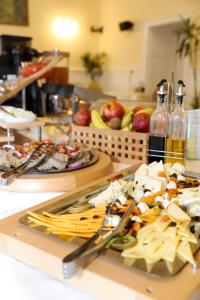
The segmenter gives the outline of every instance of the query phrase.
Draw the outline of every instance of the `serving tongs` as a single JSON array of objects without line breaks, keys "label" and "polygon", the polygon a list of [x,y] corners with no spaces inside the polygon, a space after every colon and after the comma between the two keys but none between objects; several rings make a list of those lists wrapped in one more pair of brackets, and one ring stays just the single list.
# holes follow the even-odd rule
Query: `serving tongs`
[{"label": "serving tongs", "polygon": [[102,235],[102,228],[104,224],[105,220],[104,218],[102,225],[103,224],[100,229],[93,237],[88,240],[76,250],[65,257],[64,256],[63,263],[63,268],[64,278],[66,279],[70,278],[76,274],[79,270],[84,268],[85,267],[91,262],[104,250],[106,246],[110,241],[113,238],[119,235],[119,237],[122,233],[128,221],[129,217],[133,211],[133,209],[136,204],[134,199],[132,203],[131,203],[122,217],[117,227],[107,235],[103,236]]},{"label": "serving tongs", "polygon": [[[48,148],[46,154],[45,154],[41,151],[45,146],[45,144],[40,144],[31,154],[27,160],[19,166],[15,168],[14,169],[3,173],[0,178],[0,185],[7,185],[11,184],[14,180],[15,179],[33,170],[41,165],[54,153],[56,147]],[[35,163],[32,164],[32,161],[33,163],[36,157],[37,159]],[[30,165],[31,163],[31,166],[28,165]]]}]

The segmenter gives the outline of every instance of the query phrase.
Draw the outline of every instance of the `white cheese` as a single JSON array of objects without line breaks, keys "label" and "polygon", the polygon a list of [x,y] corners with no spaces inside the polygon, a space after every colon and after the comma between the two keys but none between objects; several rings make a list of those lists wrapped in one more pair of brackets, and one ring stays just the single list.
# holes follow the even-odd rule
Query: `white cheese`
[{"label": "white cheese", "polygon": [[170,201],[165,199],[165,200],[162,201],[162,204],[164,208],[167,208],[170,204],[171,202]]},{"label": "white cheese", "polygon": [[97,196],[89,200],[89,202],[92,206],[96,207],[98,205],[106,205],[113,201],[115,199],[116,199],[123,194],[124,190],[123,186],[117,181],[115,181],[111,183],[106,190],[101,193]]},{"label": "white cheese", "polygon": [[126,203],[127,199],[125,195],[122,194],[118,196],[117,199],[119,200],[122,205]]},{"label": "white cheese", "polygon": [[116,215],[114,215],[114,217],[113,215],[110,221],[110,222],[112,226],[113,227],[117,227],[121,219],[120,216]]},{"label": "white cheese", "polygon": [[151,163],[148,167],[148,175],[152,177],[158,176],[159,173],[164,171],[164,166],[162,161],[158,162],[155,162]]},{"label": "white cheese", "polygon": [[185,177],[182,175],[178,175],[177,178],[178,181],[185,181]]},{"label": "white cheese", "polygon": [[137,216],[134,216],[130,219],[133,221],[140,223],[142,223],[142,222],[141,218]]},{"label": "white cheese", "polygon": [[156,196],[155,198],[155,202],[160,202],[161,203],[165,200],[164,197],[160,196]]},{"label": "white cheese", "polygon": [[161,190],[165,189],[166,185],[166,178],[162,177],[154,177],[144,176],[138,180],[138,186],[142,187],[143,189],[147,189],[154,193],[155,193]]},{"label": "white cheese", "polygon": [[166,186],[167,189],[176,189],[177,187],[176,183],[173,181],[169,181],[169,182]]},{"label": "white cheese", "polygon": [[137,204],[137,206],[142,214],[143,214],[149,210],[150,210],[149,206],[145,203],[143,202],[139,202],[141,203]]},{"label": "white cheese", "polygon": [[185,172],[185,168],[182,164],[178,163],[174,163],[172,166],[172,171],[170,172],[174,172],[169,175],[172,175],[174,173],[177,175],[180,175]]},{"label": "white cheese", "polygon": [[145,197],[149,196],[153,194],[151,191],[148,191],[144,193],[144,195]]},{"label": "white cheese", "polygon": [[187,211],[188,213],[191,217],[200,216],[200,203],[195,203],[189,206]]},{"label": "white cheese", "polygon": [[139,181],[137,180],[139,179],[143,176],[147,176],[148,174],[148,166],[146,164],[142,164],[137,170],[135,173],[135,182]]},{"label": "white cheese", "polygon": [[144,192],[142,187],[138,186],[137,185],[134,191],[133,196],[133,197],[137,202],[144,196]]}]

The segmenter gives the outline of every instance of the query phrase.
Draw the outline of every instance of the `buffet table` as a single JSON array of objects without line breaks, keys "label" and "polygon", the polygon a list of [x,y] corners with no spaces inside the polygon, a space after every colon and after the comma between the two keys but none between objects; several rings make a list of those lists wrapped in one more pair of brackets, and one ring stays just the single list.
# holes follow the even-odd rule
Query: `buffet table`
[{"label": "buffet table", "polygon": [[[42,300],[47,299],[52,300],[70,299],[77,300],[75,299],[87,300],[96,299],[69,285],[64,284],[58,281],[46,274],[32,268],[4,254],[0,253],[0,265],[1,267],[0,272],[1,290],[0,294],[2,299],[7,300],[15,299],[18,300]],[[6,192],[0,191],[0,217],[1,219],[32,206],[43,202],[56,196],[62,193],[18,193]]]},{"label": "buffet table", "polygon": [[[41,300],[47,299],[51,300],[58,299],[58,300],[65,299],[82,300],[97,299],[99,298],[89,295],[90,291],[88,289],[88,294],[83,292],[77,288],[70,286],[79,283],[79,286],[84,289],[84,279],[77,277],[74,279],[69,280],[69,284],[63,283],[53,278],[49,275],[22,263],[4,254],[0,253],[0,262],[1,268],[0,272],[1,288],[1,293],[2,299],[8,300],[12,299],[21,300]],[[16,193],[0,191],[0,218],[2,219],[8,216],[43,202],[54,197],[61,195],[61,193]],[[99,285],[104,291],[99,299],[111,299],[111,295],[116,299],[121,299],[121,298],[129,300],[148,300],[153,298],[145,296],[132,291],[124,286],[123,293],[124,294],[119,296],[115,294],[115,284],[111,281],[107,280],[105,285],[99,278]],[[191,166],[193,171],[199,171],[199,163],[192,162],[186,165]],[[91,293],[94,293],[95,285],[98,276],[96,273],[93,284],[92,283],[93,278],[91,276]],[[128,166],[124,164],[114,164],[114,170],[117,171]],[[199,296],[190,298],[190,300],[196,300],[200,297]]]},{"label": "buffet table", "polygon": [[[20,300],[56,300],[70,299],[77,300],[87,300],[98,299],[87,294],[76,288],[58,281],[47,274],[33,268],[20,262],[15,259],[0,252],[0,274],[1,290],[0,294],[3,300],[9,300],[13,299]],[[18,193],[14,192],[0,191],[0,220],[21,211],[48,200],[63,193]],[[113,163],[114,170],[117,171],[126,167],[129,165]]]}]

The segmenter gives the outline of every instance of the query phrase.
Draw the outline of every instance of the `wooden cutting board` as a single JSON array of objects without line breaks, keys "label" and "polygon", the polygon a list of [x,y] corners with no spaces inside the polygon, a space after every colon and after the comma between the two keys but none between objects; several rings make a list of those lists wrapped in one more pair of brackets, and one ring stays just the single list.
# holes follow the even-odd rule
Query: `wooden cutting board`
[{"label": "wooden cutting board", "polygon": [[52,174],[30,175],[24,175],[13,181],[10,185],[6,186],[0,186],[0,190],[6,191],[19,192],[67,192],[78,188],[93,181],[106,176],[113,172],[113,167],[111,159],[108,155],[102,152],[98,151],[97,152],[99,159],[97,162],[92,165],[82,169],[68,172],[56,173]]},{"label": "wooden cutting board", "polygon": [[[99,299],[107,300],[113,299],[134,300],[148,300],[152,299],[161,300],[192,300],[191,295],[200,283],[200,268],[193,271],[191,265],[187,264],[185,268],[180,273],[175,276],[160,278],[162,277],[152,276],[127,267],[114,259],[104,254],[95,259],[82,273],[70,279],[66,280],[63,278],[62,259],[76,247],[73,243],[61,241],[49,235],[45,235],[35,230],[20,225],[18,221],[27,212],[21,212],[0,221],[0,250],[7,254],[52,276],[66,283],[77,287],[93,295]],[[42,207],[48,203],[49,204],[62,199],[67,196],[70,198],[74,195],[72,191],[66,195],[62,195],[32,208],[29,210],[35,210]],[[200,263],[200,253],[195,256],[199,265]],[[84,188],[80,188],[75,191],[84,193]],[[91,187],[98,182],[94,182],[86,187]]]}]

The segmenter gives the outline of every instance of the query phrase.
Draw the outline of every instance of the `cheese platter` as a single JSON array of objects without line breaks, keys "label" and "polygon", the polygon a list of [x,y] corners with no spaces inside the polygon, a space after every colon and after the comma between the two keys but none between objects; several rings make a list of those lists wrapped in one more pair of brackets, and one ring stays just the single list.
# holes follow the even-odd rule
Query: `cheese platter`
[{"label": "cheese platter", "polygon": [[[157,299],[167,299],[167,291],[169,284],[172,289],[176,287],[176,291],[170,299],[186,299],[198,285],[200,272],[198,268],[199,254],[195,255],[199,247],[199,230],[198,201],[200,184],[198,180],[183,176],[184,168],[178,164],[167,166],[160,165],[148,166],[144,164],[134,173],[132,168],[124,174],[118,173],[117,177],[109,176],[73,193],[59,197],[31,209],[27,212],[23,212],[14,216],[0,224],[0,244],[4,251],[38,268],[48,272],[55,277],[65,281],[63,270],[68,257],[72,254],[73,250],[89,241],[99,230],[103,220],[107,219],[107,224],[104,229],[104,233],[113,232],[135,200],[135,205],[128,221],[124,227],[124,231],[112,238],[102,250],[102,255],[86,268],[80,278],[74,277],[68,281],[82,287],[88,287],[87,280],[93,277],[95,288],[99,284],[111,281],[118,291],[125,289],[137,294]],[[192,209],[186,201],[187,193],[197,207]],[[192,277],[193,279],[190,286],[180,287]],[[85,229],[85,221],[90,222],[89,231]],[[29,249],[30,253],[25,255],[24,249]],[[38,261],[32,257],[31,253],[36,255]],[[78,229],[73,225],[78,222]],[[147,189],[148,177],[149,179],[149,189]],[[99,287],[97,291],[102,295]],[[9,225],[5,230],[5,224]],[[100,244],[102,239],[96,245]]]}]

